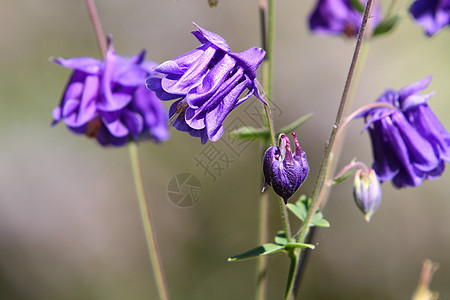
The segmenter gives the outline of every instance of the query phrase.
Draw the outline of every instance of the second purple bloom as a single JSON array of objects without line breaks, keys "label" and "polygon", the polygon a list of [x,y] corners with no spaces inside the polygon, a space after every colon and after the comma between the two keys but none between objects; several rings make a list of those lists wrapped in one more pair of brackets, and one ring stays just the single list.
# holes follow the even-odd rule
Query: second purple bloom
[{"label": "second purple bloom", "polygon": [[[339,35],[343,34],[348,37],[357,37],[363,17],[363,13],[352,5],[352,0],[318,0],[316,5],[309,19],[309,26],[311,31],[321,34],[328,35]],[[373,30],[380,23],[381,15],[380,5],[374,5],[372,12],[372,25]],[[359,1],[362,8],[367,1]]]},{"label": "second purple bloom", "polygon": [[427,77],[422,80],[407,86],[398,91],[392,90],[387,91],[376,101],[390,104],[396,108],[395,110],[387,108],[377,108],[369,110],[362,115],[366,118],[366,128],[369,132],[372,143],[374,158],[373,168],[381,182],[391,180],[396,187],[418,186],[426,179],[431,180],[439,177],[445,169],[445,162],[450,162],[450,135],[427,104],[427,100],[434,94],[423,95],[418,93],[429,85],[431,77]]},{"label": "second purple bloom", "polygon": [[174,127],[181,131],[188,132],[191,136],[200,137],[203,144],[210,140],[214,142],[220,139],[224,131],[222,123],[229,113],[240,104],[254,95],[264,102],[258,92],[256,81],[256,71],[264,58],[265,50],[253,47],[239,53],[232,53],[227,43],[223,38],[196,25],[198,30],[191,33],[203,44],[195,49],[171,60],[167,61],[156,67],[155,71],[162,73],[162,77],[152,76],[147,79],[146,84],[149,89],[155,91],[160,100],[177,100],[172,105],[169,112],[170,119]]}]

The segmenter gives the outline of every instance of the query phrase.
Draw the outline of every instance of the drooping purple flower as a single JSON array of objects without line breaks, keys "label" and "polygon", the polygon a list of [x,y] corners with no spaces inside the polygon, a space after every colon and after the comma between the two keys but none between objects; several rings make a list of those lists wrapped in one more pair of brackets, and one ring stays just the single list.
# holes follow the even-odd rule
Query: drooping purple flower
[{"label": "drooping purple flower", "polygon": [[157,142],[166,140],[169,135],[166,123],[167,121],[166,111],[154,93],[145,88],[145,79],[153,73],[152,69],[156,64],[150,61],[144,61],[145,52],[144,50],[132,57],[124,57],[116,54],[110,37],[108,37],[108,48],[104,62],[91,57],[63,58],[52,59],[55,63],[74,70],[68,82],[60,103],[53,111],[53,126],[62,120],[70,130],[78,134],[85,134],[90,137],[96,138],[101,145],[111,145],[118,146],[123,145],[132,140],[153,139]]},{"label": "drooping purple flower", "polygon": [[289,138],[283,134],[279,136],[279,146],[272,146],[266,150],[263,160],[263,171],[265,179],[265,183],[263,190],[269,185],[271,185],[276,193],[284,199],[285,203],[287,203],[288,199],[292,196],[305,180],[309,171],[309,167],[307,162],[306,155],[301,149],[295,134],[293,133],[295,144],[295,153],[292,155]]},{"label": "drooping purple flower", "polygon": [[369,222],[371,218],[377,209],[381,201],[381,197],[382,195],[380,183],[373,169],[368,170],[364,170],[358,169],[355,173],[354,179],[353,194],[354,199],[357,206],[363,213],[367,222]]},{"label": "drooping purple flower", "polygon": [[417,23],[424,29],[425,33],[429,36],[433,35],[443,28],[450,25],[450,0],[416,0],[411,6],[409,10],[412,15]]},{"label": "drooping purple flower", "polygon": [[407,86],[399,91],[391,90],[386,91],[377,101],[387,103],[398,109],[376,108],[366,111],[363,115],[366,119],[365,129],[368,129],[372,143],[374,159],[373,168],[381,182],[391,180],[396,187],[418,186],[426,179],[431,180],[440,176],[444,170],[445,162],[450,161],[450,134],[444,127],[427,104],[427,100],[434,94],[422,95],[418,93],[429,85],[432,76],[429,76],[420,81]]},{"label": "drooping purple flower", "polygon": [[[199,29],[191,33],[203,44],[191,51],[171,60],[167,61],[156,67],[155,71],[162,73],[162,77],[152,75],[147,80],[147,87],[151,90],[155,91],[160,100],[178,100],[172,104],[169,111],[170,121],[177,130],[188,132],[192,136],[201,137],[202,144],[206,143],[208,139],[214,142],[220,139],[224,131],[222,123],[229,113],[235,108],[253,95],[257,97],[264,102],[259,94],[256,83],[256,70],[265,56],[265,51],[257,47],[253,47],[239,53],[232,53],[226,41],[216,34],[208,31],[194,24]],[[243,96],[239,97],[244,92]]]},{"label": "drooping purple flower", "polygon": [[[349,37],[356,37],[359,31],[362,22],[363,14],[361,11],[352,6],[351,0],[318,0],[316,5],[312,13],[309,18],[309,24],[310,30],[319,34],[332,35],[339,35],[343,34]],[[375,29],[380,22],[381,14],[381,10],[379,5],[374,4],[372,9],[371,28]]]}]

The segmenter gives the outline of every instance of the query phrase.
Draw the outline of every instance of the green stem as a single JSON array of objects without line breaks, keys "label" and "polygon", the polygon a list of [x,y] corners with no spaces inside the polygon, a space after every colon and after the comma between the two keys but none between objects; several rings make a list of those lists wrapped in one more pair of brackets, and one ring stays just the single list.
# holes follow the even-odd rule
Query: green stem
[{"label": "green stem", "polygon": [[129,142],[128,144],[131,166],[138,200],[142,223],[144,228],[148,248],[148,252],[151,262],[158,292],[160,300],[169,300],[167,285],[162,267],[159,253],[150,214],[145,195],[139,164],[137,145],[133,142]]},{"label": "green stem", "polygon": [[286,288],[285,299],[285,300],[289,300],[292,299],[292,293],[294,282],[296,272],[298,265],[298,259],[300,251],[299,252],[297,248],[296,250],[292,250],[289,254],[290,260],[290,265],[287,284]]},{"label": "green stem", "polygon": [[[273,62],[271,52],[273,48],[273,24],[270,20],[273,20],[273,9],[269,10],[267,5],[266,0],[260,0],[259,3],[261,31],[262,37],[262,46],[266,52],[266,57],[262,64],[263,86],[257,81],[258,88],[261,95],[268,105],[264,105],[265,113],[265,125],[269,128],[272,147],[276,144],[274,128],[270,110],[270,99],[268,99],[267,94],[271,96],[272,90],[272,64]],[[269,194],[267,190],[261,194],[259,214],[259,244],[262,245],[268,243],[268,231],[269,223],[268,219],[269,203]],[[263,300],[267,299],[267,274],[268,256],[263,256],[259,258],[257,268],[257,284],[255,298],[257,300]],[[267,50],[267,39],[266,35],[267,29],[269,32],[269,44]],[[266,141],[264,145],[264,149],[268,148],[269,141]],[[269,22],[266,21],[269,17]],[[273,0],[269,0],[271,3]]]},{"label": "green stem", "polygon": [[[161,264],[159,252],[157,247],[155,235],[153,229],[150,215],[145,196],[139,164],[137,146],[134,142],[129,142],[128,145],[131,165],[140,211],[142,222],[144,229],[149,253],[158,292],[160,300],[167,300],[169,299],[167,286]],[[93,0],[85,0],[86,4],[95,33],[97,42],[102,56],[104,60],[106,56],[107,47],[100,20]]]},{"label": "green stem", "polygon": [[288,242],[291,242],[292,235],[291,232],[288,215],[287,208],[285,204],[284,199],[281,197],[279,197],[279,201],[280,209],[282,217],[283,225],[285,233],[286,238]]},{"label": "green stem", "polygon": [[274,24],[275,17],[274,10],[274,0],[268,0],[268,47],[267,52],[269,56],[268,57],[268,84],[266,88],[267,94],[268,92],[269,97],[272,97],[273,75],[274,42],[274,33],[275,35]]},{"label": "green stem", "polygon": [[[270,108],[272,92],[273,78],[273,67],[274,31],[274,0],[268,0],[268,6],[265,0],[260,0],[259,4],[260,8],[260,15],[262,20],[268,19],[267,26],[265,21],[261,22],[263,38],[263,47],[265,47],[265,33],[267,28],[268,36],[268,40],[265,60],[262,65],[263,73],[263,83],[265,91],[258,81],[257,84],[261,95],[266,102],[265,109],[265,123],[270,132],[270,142],[272,146],[276,146],[276,140],[274,126]],[[258,278],[256,298],[260,300],[266,299],[266,279],[267,257],[261,257],[258,266]],[[268,194],[266,191],[262,196],[260,212],[260,240],[261,244],[265,244],[267,241],[267,230],[268,224],[267,218],[268,210]],[[283,199],[280,196],[280,208],[286,237],[289,242],[291,239],[291,232],[289,223],[287,210]],[[266,141],[266,149],[268,146],[268,141]],[[290,289],[285,290],[289,294]]]},{"label": "green stem", "polygon": [[344,89],[336,118],[326,149],[312,195],[312,201],[308,211],[307,217],[305,219],[305,223],[298,240],[303,243],[311,222],[312,218],[320,203],[317,201],[318,195],[322,188],[327,168],[328,169],[330,161],[333,155],[332,151],[338,129],[342,119],[350,88],[355,70],[358,60],[363,39],[373,0],[368,0],[366,6],[362,23],[358,36],[353,57],[351,63]]},{"label": "green stem", "polygon": [[[325,173],[323,180],[324,186],[320,191],[317,197],[317,201],[322,209],[326,204],[331,186],[327,184],[329,178],[335,173],[341,152],[342,150],[343,142],[345,138],[345,131],[347,123],[349,118],[345,118],[340,127],[336,133],[335,142],[331,150],[332,159],[330,160],[329,165]],[[360,57],[356,68],[351,87],[350,87],[348,100],[345,109],[344,115],[348,115],[348,113],[352,108],[355,97],[356,92],[366,60],[368,52],[370,47],[370,43],[368,41],[362,44],[361,49]]]},{"label": "green stem", "polygon": [[[339,141],[335,141],[337,136],[343,116],[351,107],[351,100],[347,103],[348,98],[353,79],[364,38],[367,24],[373,1],[374,0],[368,0],[365,8],[364,15],[358,36],[353,56],[347,77],[347,78],[334,124],[332,130],[319,171],[319,172],[311,198],[311,201],[305,221],[300,232],[298,240],[300,243],[304,243],[308,233],[312,218],[321,203],[325,199],[324,196],[328,194],[329,187],[326,184],[326,178],[330,176],[334,171],[340,151],[335,151],[335,143],[339,145]],[[296,288],[296,295],[300,290]],[[343,133],[339,136],[343,137]],[[297,273],[295,277],[299,277]]]},{"label": "green stem", "polygon": [[[268,218],[269,204],[269,193],[267,190],[261,194],[261,198],[259,210],[259,245],[265,245],[268,241],[268,226],[269,222]],[[267,272],[267,256],[260,256],[257,266],[257,285],[255,297],[256,300],[263,300],[267,299],[267,279],[268,281]]]},{"label": "green stem", "polygon": [[[273,120],[271,115],[270,104],[268,99],[261,84],[256,79],[257,86],[260,92],[262,98],[265,100],[268,105],[264,105],[264,108],[266,117],[265,121],[266,125],[269,129],[270,141],[271,145],[274,146],[276,145],[276,140],[274,127]],[[267,70],[269,69],[264,67],[268,64],[264,63],[263,70]],[[264,76],[264,78],[265,78],[269,76]]]}]

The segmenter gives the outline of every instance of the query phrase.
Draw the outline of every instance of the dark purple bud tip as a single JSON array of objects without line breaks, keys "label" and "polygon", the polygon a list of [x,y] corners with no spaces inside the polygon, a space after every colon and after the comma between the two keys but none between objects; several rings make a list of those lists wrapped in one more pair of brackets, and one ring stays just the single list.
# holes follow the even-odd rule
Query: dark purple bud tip
[{"label": "dark purple bud tip", "polygon": [[276,193],[283,198],[285,203],[287,203],[289,198],[292,196],[305,180],[309,171],[309,167],[306,158],[306,154],[301,149],[295,134],[293,134],[296,148],[295,154],[292,155],[289,138],[285,135],[281,134],[278,140],[278,146],[273,146],[267,149],[264,156],[263,163],[263,171],[265,179],[265,184],[263,191],[267,185],[271,185]]}]

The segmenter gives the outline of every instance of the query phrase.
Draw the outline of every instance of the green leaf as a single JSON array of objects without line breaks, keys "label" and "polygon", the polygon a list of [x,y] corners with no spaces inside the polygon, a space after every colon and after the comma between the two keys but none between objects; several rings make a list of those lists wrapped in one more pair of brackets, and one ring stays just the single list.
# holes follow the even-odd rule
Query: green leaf
[{"label": "green leaf", "polygon": [[299,199],[295,204],[291,203],[287,203],[287,208],[300,220],[303,222],[305,221],[307,214],[308,207],[309,203],[309,198],[305,195],[301,195]]},{"label": "green leaf", "polygon": [[[300,220],[304,223],[306,219],[308,208],[310,204],[310,199],[306,196],[304,195],[303,194],[295,204],[291,203],[287,203],[287,208]],[[312,218],[310,226],[323,227],[330,227],[330,225],[328,221],[323,218],[323,214],[318,210],[317,210]]]},{"label": "green leaf", "polygon": [[282,246],[288,243],[288,241],[287,239],[284,231],[279,231],[275,237],[274,239],[275,243]]},{"label": "green leaf", "polygon": [[269,243],[257,247],[246,252],[229,258],[228,259],[229,262],[238,261],[248,259],[255,258],[259,256],[266,255],[273,253],[284,251],[284,246],[271,243]]},{"label": "green leaf", "polygon": [[325,219],[323,217],[322,213],[318,211],[317,211],[315,215],[313,217],[311,223],[312,226],[321,227],[330,227],[330,226],[329,222]]},{"label": "green leaf", "polygon": [[350,3],[352,7],[362,13],[364,13],[364,8],[360,1],[358,0],[350,0]]},{"label": "green leaf", "polygon": [[376,28],[373,34],[373,36],[383,35],[392,31],[402,16],[399,14],[397,14],[383,20]]},{"label": "green leaf", "polygon": [[311,244],[299,243],[289,243],[284,246],[287,251],[294,248],[304,248],[315,249],[315,246]]},{"label": "green leaf", "polygon": [[314,114],[310,113],[299,118],[293,122],[282,128],[278,134],[277,132],[277,136],[281,133],[287,133],[292,132],[299,127],[305,123],[310,119],[311,119],[313,115]]},{"label": "green leaf", "polygon": [[[244,126],[231,132],[230,135],[232,138],[239,139],[253,140],[254,139],[270,139],[270,132],[268,128],[257,128],[250,126]],[[280,132],[275,135],[277,136],[281,133],[287,133],[292,132],[299,127],[309,120],[314,114],[308,114],[303,116],[286,126],[282,128]]]},{"label": "green leaf", "polygon": [[270,138],[270,134],[268,129],[266,128],[255,128],[251,126],[245,126],[232,131],[230,134],[231,137],[237,139],[245,139],[249,140],[254,139],[266,139]]},{"label": "green leaf", "polygon": [[338,184],[343,182],[351,176],[356,172],[356,169],[352,168],[353,169],[350,169],[342,175],[339,177],[332,180],[332,184]]}]

